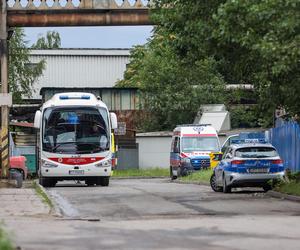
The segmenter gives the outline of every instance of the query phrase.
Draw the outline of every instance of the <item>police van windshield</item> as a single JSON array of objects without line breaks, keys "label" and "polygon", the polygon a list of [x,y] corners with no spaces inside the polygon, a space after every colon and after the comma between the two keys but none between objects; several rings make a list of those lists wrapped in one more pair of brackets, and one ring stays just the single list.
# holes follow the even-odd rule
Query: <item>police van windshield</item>
[{"label": "police van windshield", "polygon": [[278,155],[278,154],[274,148],[266,147],[245,147],[247,148],[243,148],[237,149],[235,153],[236,157],[243,158],[260,158],[277,157]]},{"label": "police van windshield", "polygon": [[102,108],[93,108],[73,107],[67,108],[49,108],[45,110],[43,118],[44,119],[43,126],[43,149],[44,151],[62,154],[89,154],[101,152],[109,150],[110,142],[109,140],[110,136],[108,118],[108,112]]},{"label": "police van windshield", "polygon": [[220,149],[219,143],[217,137],[182,137],[182,151],[184,152],[203,151],[218,152]]}]

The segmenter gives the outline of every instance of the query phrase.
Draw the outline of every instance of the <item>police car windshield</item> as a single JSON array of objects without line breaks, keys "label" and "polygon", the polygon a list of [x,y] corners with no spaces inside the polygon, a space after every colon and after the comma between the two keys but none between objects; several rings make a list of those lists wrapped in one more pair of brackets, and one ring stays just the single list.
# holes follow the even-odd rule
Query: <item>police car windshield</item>
[{"label": "police car windshield", "polygon": [[182,151],[184,152],[203,151],[214,151],[216,152],[220,150],[219,147],[219,145],[217,137],[183,137],[182,140]]},{"label": "police car windshield", "polygon": [[279,156],[274,148],[266,147],[247,147],[245,148],[241,148],[236,150],[235,155],[236,157],[243,158],[263,158],[274,157]]}]

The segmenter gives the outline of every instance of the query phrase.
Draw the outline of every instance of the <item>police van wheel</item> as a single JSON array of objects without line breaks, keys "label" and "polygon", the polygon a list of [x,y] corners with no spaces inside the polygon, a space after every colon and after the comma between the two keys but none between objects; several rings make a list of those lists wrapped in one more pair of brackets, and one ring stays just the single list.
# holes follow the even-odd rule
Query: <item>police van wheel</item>
[{"label": "police van wheel", "polygon": [[171,180],[173,180],[177,179],[177,176],[173,175],[173,170],[171,166],[170,167],[170,176]]},{"label": "police van wheel", "polygon": [[231,187],[227,185],[225,176],[223,176],[223,192],[226,193],[231,193]]}]

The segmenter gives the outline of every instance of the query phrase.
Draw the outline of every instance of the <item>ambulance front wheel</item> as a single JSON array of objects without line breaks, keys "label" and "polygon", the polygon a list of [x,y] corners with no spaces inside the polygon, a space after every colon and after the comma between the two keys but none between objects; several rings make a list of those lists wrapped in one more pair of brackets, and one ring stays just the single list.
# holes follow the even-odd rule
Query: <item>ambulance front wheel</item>
[{"label": "ambulance front wheel", "polygon": [[174,175],[173,172],[172,166],[170,166],[170,176],[171,180],[173,180],[177,179],[177,176]]}]

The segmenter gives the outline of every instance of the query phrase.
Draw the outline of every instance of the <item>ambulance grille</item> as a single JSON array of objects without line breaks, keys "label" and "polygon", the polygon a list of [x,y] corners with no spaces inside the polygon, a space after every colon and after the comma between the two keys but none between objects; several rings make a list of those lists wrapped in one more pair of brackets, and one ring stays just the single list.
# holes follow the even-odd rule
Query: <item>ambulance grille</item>
[{"label": "ambulance grille", "polygon": [[198,170],[197,169],[210,167],[210,159],[193,159],[192,158],[191,163],[194,168],[194,169]]}]

